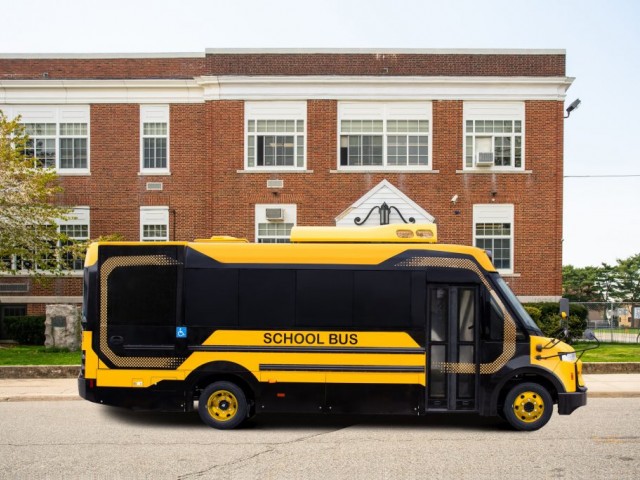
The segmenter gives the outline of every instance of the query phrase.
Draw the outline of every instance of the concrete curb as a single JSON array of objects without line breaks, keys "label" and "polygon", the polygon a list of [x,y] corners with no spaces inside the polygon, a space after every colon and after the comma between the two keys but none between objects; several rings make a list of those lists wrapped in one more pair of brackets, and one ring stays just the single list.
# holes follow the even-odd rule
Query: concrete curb
[{"label": "concrete curb", "polygon": [[[0,378],[5,379],[23,379],[46,378],[78,378],[80,370],[80,365],[52,366],[41,365],[43,366],[0,366]],[[603,362],[601,363],[583,363],[583,374],[613,374],[640,373],[640,362]]]},{"label": "concrete curb", "polygon": [[19,366],[0,366],[0,378],[5,379],[26,379],[49,378],[78,378],[80,370],[80,365],[50,366],[45,365]]},{"label": "concrete curb", "polygon": [[617,374],[636,373],[640,373],[640,362],[600,362],[596,363],[583,363],[583,374]]},{"label": "concrete curb", "polygon": [[23,394],[25,395],[0,396],[0,403],[7,402],[18,402],[41,401],[70,401],[83,400],[80,396],[76,394]]}]

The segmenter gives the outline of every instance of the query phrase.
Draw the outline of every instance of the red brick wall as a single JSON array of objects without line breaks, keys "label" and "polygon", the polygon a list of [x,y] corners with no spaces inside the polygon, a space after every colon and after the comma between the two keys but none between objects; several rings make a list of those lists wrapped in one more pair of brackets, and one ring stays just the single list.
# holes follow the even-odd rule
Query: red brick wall
[{"label": "red brick wall", "polygon": [[[518,295],[560,295],[561,291],[562,191],[563,157],[563,103],[558,101],[527,101],[525,127],[525,167],[529,174],[461,174],[463,158],[462,101],[433,101],[432,158],[434,173],[330,173],[337,168],[337,100],[311,100],[307,102],[307,168],[314,173],[237,173],[244,168],[244,101],[215,101],[202,104],[175,104],[170,106],[170,176],[140,175],[140,105],[97,104],[91,105],[90,140],[90,176],[64,176],[59,179],[64,191],[58,202],[70,206],[90,205],[91,237],[117,233],[129,240],[139,240],[140,206],[169,206],[170,216],[170,239],[185,240],[223,234],[254,239],[255,204],[296,203],[299,225],[334,225],[336,216],[385,178],[436,218],[442,243],[472,244],[473,205],[493,202],[515,205],[515,275],[507,279]],[[202,75],[351,75],[402,76],[496,76],[565,77],[565,54],[394,54],[386,52],[379,54],[264,54],[209,54],[203,57],[82,59],[30,58],[0,58],[0,80],[27,79],[189,79]],[[81,278],[69,277],[38,284],[31,280],[28,295],[80,296],[82,289]],[[285,188],[272,191],[266,187],[267,179],[283,179]],[[146,182],[163,182],[163,192],[147,192]],[[29,305],[29,313],[44,313],[43,306]],[[3,278],[2,282],[20,282],[23,278]],[[458,194],[456,206],[449,199]]]},{"label": "red brick wall", "polygon": [[199,58],[190,57],[152,58],[0,58],[0,80],[35,79],[137,79],[149,78],[185,79],[203,75],[378,75],[401,76],[413,75],[426,76],[565,76],[565,55],[552,53],[540,54],[422,54],[402,53],[358,54],[322,53],[312,54],[218,53]]},{"label": "red brick wall", "polygon": [[[244,101],[216,101],[203,104],[172,105],[170,111],[170,176],[140,176],[139,105],[91,105],[91,175],[60,177],[66,193],[61,197],[64,205],[90,205],[91,237],[119,233],[129,240],[138,240],[140,205],[161,205],[170,207],[170,238],[180,240],[208,237],[215,234],[226,234],[254,239],[254,211],[257,203],[297,203],[297,222],[301,225],[334,225],[336,216],[382,180],[388,180],[436,218],[441,243],[472,244],[473,205],[492,202],[491,192],[496,191],[495,202],[515,205],[515,272],[521,276],[509,277],[510,286],[520,295],[560,295],[561,287],[563,104],[556,101],[526,101],[525,140],[525,169],[533,173],[511,174],[461,174],[463,158],[463,103],[459,101],[433,101],[433,167],[438,173],[425,174],[403,173],[330,173],[337,168],[337,100],[315,100],[307,102],[307,168],[314,173],[238,173],[244,166]],[[81,295],[80,278],[52,280],[49,286],[34,286],[28,295]],[[284,189],[268,190],[265,182],[271,178],[284,179]],[[146,192],[147,181],[163,181],[163,192]],[[456,193],[459,201],[453,206],[449,200]]]}]

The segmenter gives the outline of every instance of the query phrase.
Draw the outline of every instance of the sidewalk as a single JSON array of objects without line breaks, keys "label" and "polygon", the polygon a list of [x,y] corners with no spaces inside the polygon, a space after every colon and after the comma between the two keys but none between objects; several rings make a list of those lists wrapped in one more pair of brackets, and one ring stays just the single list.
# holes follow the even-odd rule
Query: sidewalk
[{"label": "sidewalk", "polygon": [[[0,402],[36,401],[80,400],[77,388],[77,379],[0,379]],[[588,398],[635,397],[640,397],[640,374],[590,374],[584,376],[586,385],[589,389]]]}]

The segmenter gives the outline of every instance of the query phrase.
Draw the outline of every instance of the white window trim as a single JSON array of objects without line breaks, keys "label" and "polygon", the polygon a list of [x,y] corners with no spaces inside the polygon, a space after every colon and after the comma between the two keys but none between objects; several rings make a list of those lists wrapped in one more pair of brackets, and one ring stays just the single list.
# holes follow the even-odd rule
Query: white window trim
[{"label": "white window trim", "polygon": [[473,204],[472,240],[474,247],[476,244],[476,224],[481,223],[509,223],[511,227],[510,244],[510,260],[511,268],[507,269],[496,268],[499,273],[505,275],[514,275],[515,270],[514,261],[515,257],[514,253],[515,237],[514,208],[514,204]]},{"label": "white window trim", "polygon": [[[139,227],[140,237],[140,241],[169,241],[170,237],[169,218],[169,206],[147,206],[145,207],[140,207],[140,223]],[[144,225],[165,225],[167,234],[165,238],[156,238],[147,240],[144,236]]]},{"label": "white window trim", "polygon": [[[308,129],[307,112],[307,101],[245,101],[244,124],[244,163],[243,167],[245,172],[258,172],[281,173],[295,172],[296,173],[308,173],[307,166],[308,162],[307,151],[307,133]],[[284,120],[303,121],[303,132],[282,132],[274,135],[284,135],[303,136],[303,166],[249,166],[249,120]],[[294,155],[294,159],[297,159],[297,151]]]},{"label": "white window trim", "polygon": [[[59,219],[55,222],[57,226],[58,233],[60,233],[62,225],[87,225],[87,239],[70,238],[73,240],[90,240],[90,206],[79,206],[74,208],[67,219]],[[38,272],[47,276],[55,276],[57,273],[37,268],[37,263],[35,269],[23,269],[17,270],[17,255],[11,255],[11,267],[14,271],[13,275],[21,275],[28,276]],[[82,274],[81,269],[74,270],[60,269],[63,271],[70,274]],[[62,263],[61,259],[57,259],[60,266]],[[60,246],[60,242],[58,242],[58,247]]]},{"label": "white window trim", "polygon": [[269,208],[280,208],[284,209],[284,219],[282,223],[292,223],[294,227],[297,223],[297,204],[255,204],[254,239],[255,243],[258,243],[259,235],[259,224],[264,223],[269,223],[266,217],[266,210]]},{"label": "white window trim", "polygon": [[[384,172],[388,173],[399,172],[433,172],[433,123],[432,102],[428,101],[417,102],[405,101],[383,102],[366,102],[343,101],[338,102],[336,159],[337,169],[330,172],[358,173],[369,172]],[[372,135],[380,135],[384,138],[382,148],[383,154],[383,165],[379,166],[366,165],[360,166],[340,166],[341,134],[341,120],[383,120],[383,131]],[[429,131],[425,134],[428,138],[428,162],[427,166],[419,165],[387,165],[387,136],[395,134],[387,131],[387,120],[429,120]]]},{"label": "white window trim", "polygon": [[[73,212],[70,214],[68,219],[64,220],[60,220],[58,223],[58,231],[60,231],[62,225],[87,225],[87,238],[85,239],[71,238],[71,240],[86,240],[88,241],[91,237],[90,208],[89,206],[88,206],[73,207]],[[66,270],[69,272],[77,272],[81,270]]]},{"label": "white window trim", "polygon": [[[139,175],[170,175],[170,110],[169,105],[140,105],[140,141],[140,162],[139,166],[140,168]],[[165,168],[144,168],[144,123],[166,123],[166,154],[167,156]]]},{"label": "white window trim", "polygon": [[[56,161],[55,170],[58,175],[63,176],[81,176],[90,175],[91,157],[91,136],[90,105],[59,106],[29,105],[0,105],[0,108],[9,119],[12,119],[19,115],[21,116],[20,124],[49,123],[55,123],[56,127],[55,141]],[[86,168],[60,168],[60,125],[65,123],[86,123],[87,127],[87,132],[86,136],[87,144],[87,164]],[[84,134],[83,136],[66,136],[63,138],[85,138]]]},{"label": "white window trim", "polygon": [[[526,168],[526,151],[525,147],[526,141],[526,113],[525,102],[492,102],[464,101],[463,106],[462,135],[463,139],[462,152],[462,170],[455,172],[472,173],[531,173]],[[501,166],[479,167],[475,166],[475,157],[473,167],[467,167],[466,162],[466,151],[467,143],[466,122],[469,120],[502,120],[521,121],[521,131],[519,134],[521,138],[521,167],[512,166]],[[479,135],[494,137],[494,133],[488,133],[485,135]],[[515,163],[515,156],[512,161]],[[475,128],[473,138],[475,138]],[[514,139],[514,134],[510,137]],[[476,153],[474,149],[474,158]]]}]

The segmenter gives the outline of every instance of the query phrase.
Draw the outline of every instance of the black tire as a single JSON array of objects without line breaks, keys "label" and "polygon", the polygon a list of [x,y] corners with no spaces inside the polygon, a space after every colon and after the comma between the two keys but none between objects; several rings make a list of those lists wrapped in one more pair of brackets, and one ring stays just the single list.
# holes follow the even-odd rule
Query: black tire
[{"label": "black tire", "polygon": [[514,429],[524,431],[533,431],[542,427],[548,422],[551,417],[553,409],[553,401],[551,396],[547,389],[536,383],[527,382],[515,385],[506,395],[503,410],[503,414],[505,419]]},{"label": "black tire", "polygon": [[214,428],[221,429],[232,429],[237,427],[247,419],[248,406],[245,393],[242,389],[233,383],[225,381],[220,381],[210,385],[203,390],[199,398],[198,407],[199,414],[204,423]]}]

